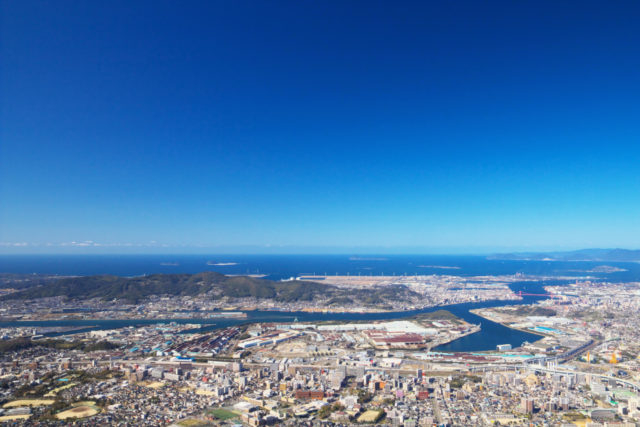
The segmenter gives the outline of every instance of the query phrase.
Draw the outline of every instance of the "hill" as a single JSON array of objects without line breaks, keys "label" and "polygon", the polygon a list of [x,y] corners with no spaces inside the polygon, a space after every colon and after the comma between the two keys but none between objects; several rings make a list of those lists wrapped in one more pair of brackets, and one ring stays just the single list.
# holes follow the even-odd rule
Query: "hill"
[{"label": "hill", "polygon": [[135,303],[147,297],[155,295],[184,296],[193,296],[212,292],[212,297],[218,296],[267,298],[282,301],[310,300],[319,292],[331,292],[333,287],[319,283],[299,281],[279,282],[249,277],[230,277],[216,272],[204,272],[195,274],[156,274],[138,277],[125,277],[105,275],[62,278],[56,281],[32,287],[3,296],[1,300],[20,299],[34,299],[47,297],[62,296],[70,298],[81,298],[122,299]]},{"label": "hill", "polygon": [[361,290],[344,289],[328,284],[298,280],[282,282],[243,276],[227,276],[214,272],[203,272],[195,274],[156,274],[138,277],[125,277],[105,275],[61,278],[57,280],[44,282],[39,281],[33,286],[3,296],[0,300],[27,300],[60,296],[72,299],[86,299],[97,298],[105,300],[118,299],[133,303],[137,303],[151,296],[195,296],[200,295],[215,299],[224,297],[241,298],[271,299],[280,302],[328,300],[334,303],[358,303],[370,306],[388,305],[390,301],[405,300],[417,295],[403,286],[391,286]]}]

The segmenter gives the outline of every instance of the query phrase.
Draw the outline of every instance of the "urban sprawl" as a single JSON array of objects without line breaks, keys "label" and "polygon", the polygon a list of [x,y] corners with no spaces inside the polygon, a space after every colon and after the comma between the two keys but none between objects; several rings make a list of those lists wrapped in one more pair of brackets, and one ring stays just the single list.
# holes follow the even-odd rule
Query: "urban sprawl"
[{"label": "urban sprawl", "polygon": [[[99,299],[70,299],[57,296],[24,301],[8,300],[0,301],[0,315],[12,325],[0,328],[0,421],[9,425],[56,425],[73,422],[77,425],[179,425],[244,425],[337,426],[374,424],[396,426],[487,426],[491,425],[554,426],[640,426],[640,283],[608,283],[582,278],[569,284],[544,286],[545,297],[532,304],[521,304],[521,296],[510,291],[509,282],[541,279],[519,276],[465,278],[445,275],[365,277],[333,276],[306,278],[354,289],[401,285],[422,297],[395,307],[397,311],[440,306],[444,309],[396,319],[357,321],[324,319],[316,322],[297,319],[251,323],[247,310],[320,311],[327,309],[310,300],[285,303],[252,297],[209,300],[203,296],[153,296],[136,303]],[[493,300],[513,301],[513,304],[472,310],[477,316],[538,337],[515,348],[507,342],[489,351],[455,353],[437,351],[436,347],[482,331],[480,325],[472,324],[446,311],[447,304]],[[76,319],[166,319],[155,323],[121,327],[21,326],[19,321]],[[375,312],[381,310],[366,306],[346,306],[329,309],[336,312]],[[214,325],[200,324],[195,319],[210,319]],[[217,321],[234,321],[227,326],[215,326]],[[8,287],[3,294],[16,291]]]}]

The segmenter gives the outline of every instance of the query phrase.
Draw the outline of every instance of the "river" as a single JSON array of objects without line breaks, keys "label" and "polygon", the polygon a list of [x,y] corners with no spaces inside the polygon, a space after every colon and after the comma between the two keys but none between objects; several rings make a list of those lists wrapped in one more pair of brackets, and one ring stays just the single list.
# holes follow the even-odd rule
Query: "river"
[{"label": "river", "polygon": [[[498,344],[511,344],[515,349],[526,341],[533,342],[541,336],[509,328],[468,312],[472,309],[527,304],[546,298],[538,296],[526,296],[521,300],[513,301],[495,300],[435,307],[409,311],[373,313],[323,313],[272,311],[247,311],[247,319],[144,319],[122,320],[68,320],[46,321],[8,321],[0,322],[0,327],[32,326],[37,327],[68,326],[87,327],[73,332],[75,333],[101,329],[108,329],[174,322],[182,324],[201,324],[202,328],[190,330],[189,332],[203,332],[241,324],[275,322],[291,322],[296,319],[300,322],[315,322],[340,320],[351,321],[385,320],[409,317],[419,313],[427,313],[442,309],[448,311],[470,323],[482,325],[480,331],[435,348],[436,351],[451,352],[462,352],[495,350]],[[509,287],[515,292],[520,291],[539,294],[545,293],[543,288],[544,284],[561,284],[567,281],[548,281],[546,282],[514,282]],[[51,333],[46,336],[59,336],[65,333]]]}]

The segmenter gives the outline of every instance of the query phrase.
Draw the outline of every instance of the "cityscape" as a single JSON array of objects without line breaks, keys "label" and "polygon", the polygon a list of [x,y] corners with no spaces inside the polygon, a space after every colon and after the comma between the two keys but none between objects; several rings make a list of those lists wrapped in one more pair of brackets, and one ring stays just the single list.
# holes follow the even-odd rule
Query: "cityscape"
[{"label": "cityscape", "polygon": [[[136,302],[115,299],[50,296],[31,299],[6,298],[30,289],[66,279],[35,275],[4,274],[1,308],[2,421],[37,425],[71,420],[82,425],[360,425],[548,425],[633,426],[640,417],[640,341],[635,323],[640,305],[640,281],[611,282],[609,276],[624,272],[623,263],[596,266],[595,273],[573,270],[573,276],[525,275],[452,276],[448,268],[443,275],[359,276],[305,276],[279,280],[286,287],[309,279],[351,290],[410,289],[418,296],[389,309],[385,300],[373,305],[342,304],[329,307],[321,300],[283,302],[273,297],[214,296],[215,290],[193,296],[152,295]],[[489,349],[479,344],[490,342],[487,321],[524,335],[499,335],[498,344]],[[471,337],[481,337],[463,349],[446,348]],[[478,324],[468,320],[475,314]]]},{"label": "cityscape", "polygon": [[503,0],[439,2],[431,0],[111,0],[0,0],[0,426],[23,427],[250,427],[497,427],[640,427],[640,1]]}]

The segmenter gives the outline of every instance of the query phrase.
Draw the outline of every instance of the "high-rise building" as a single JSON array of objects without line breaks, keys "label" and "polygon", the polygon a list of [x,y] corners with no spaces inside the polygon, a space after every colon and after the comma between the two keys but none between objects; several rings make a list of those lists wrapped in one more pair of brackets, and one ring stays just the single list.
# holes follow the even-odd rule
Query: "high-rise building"
[{"label": "high-rise building", "polygon": [[528,414],[533,413],[534,407],[534,400],[530,398],[523,398],[521,401],[521,411]]}]

